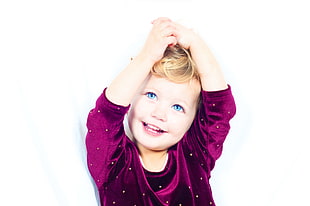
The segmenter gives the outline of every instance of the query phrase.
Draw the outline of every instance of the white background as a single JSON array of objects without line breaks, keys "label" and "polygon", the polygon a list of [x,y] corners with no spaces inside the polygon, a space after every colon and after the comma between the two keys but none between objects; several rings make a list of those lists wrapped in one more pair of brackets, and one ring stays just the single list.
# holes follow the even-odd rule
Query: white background
[{"label": "white background", "polygon": [[84,0],[70,1],[17,1],[11,0],[0,3],[0,151],[0,205],[91,206],[97,205],[95,191],[85,163],[85,150],[84,141],[86,130],[85,124],[88,112],[103,89],[139,50],[151,26],[150,22],[160,16],[167,16],[193,28],[203,36],[215,54],[224,71],[228,83],[232,86],[237,105],[237,114],[231,123],[232,128],[226,142],[223,154],[212,174],[212,184],[214,196],[218,206],[273,206],[310,205],[309,194],[310,177],[309,156],[309,115],[310,97],[308,84],[310,64],[310,22],[309,3],[305,0],[269,0],[203,1],[177,0],[88,1]]}]

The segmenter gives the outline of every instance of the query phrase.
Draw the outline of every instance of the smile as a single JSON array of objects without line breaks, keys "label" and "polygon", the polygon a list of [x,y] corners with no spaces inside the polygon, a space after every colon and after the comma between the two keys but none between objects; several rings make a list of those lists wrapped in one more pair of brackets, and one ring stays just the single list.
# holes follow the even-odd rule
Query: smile
[{"label": "smile", "polygon": [[165,133],[167,132],[158,127],[154,125],[149,124],[145,122],[143,122],[143,124],[144,128],[147,133],[153,135],[151,136],[156,136],[160,135],[164,133]]}]

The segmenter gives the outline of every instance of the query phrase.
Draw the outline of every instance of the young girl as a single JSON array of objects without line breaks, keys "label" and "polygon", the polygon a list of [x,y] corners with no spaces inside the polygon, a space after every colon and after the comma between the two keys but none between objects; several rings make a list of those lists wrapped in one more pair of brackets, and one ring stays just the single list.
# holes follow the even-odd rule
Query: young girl
[{"label": "young girl", "polygon": [[[226,83],[219,66],[204,42],[196,33],[166,18],[158,18],[152,22],[153,27],[140,53],[130,63],[114,80],[98,99],[95,108],[90,112],[87,123],[88,131],[86,142],[88,154],[88,166],[91,174],[99,190],[101,205],[108,206],[118,205],[125,206],[159,206],[168,205],[174,206],[215,205],[209,183],[210,173],[221,153],[224,140],[230,128],[229,121],[235,114],[235,104],[230,88]],[[123,121],[127,113],[129,131],[125,132]]]}]

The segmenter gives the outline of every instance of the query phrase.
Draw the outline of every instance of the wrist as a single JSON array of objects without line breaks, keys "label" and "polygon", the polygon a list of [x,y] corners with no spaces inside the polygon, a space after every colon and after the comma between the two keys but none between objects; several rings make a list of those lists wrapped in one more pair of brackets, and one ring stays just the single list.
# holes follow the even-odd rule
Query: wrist
[{"label": "wrist", "polygon": [[132,63],[139,65],[139,67],[143,66],[143,67],[148,69],[150,70],[156,62],[156,61],[149,57],[149,55],[147,55],[141,52],[141,53],[136,56],[137,57],[132,58]]},{"label": "wrist", "polygon": [[190,43],[189,47],[190,51],[195,50],[199,50],[204,48],[202,47],[206,47],[206,44],[202,38],[197,34],[196,33],[195,39],[194,37]]},{"label": "wrist", "polygon": [[152,67],[160,58],[161,60],[161,57],[154,56],[151,51],[143,50],[134,58],[142,64],[144,65],[148,65]]}]

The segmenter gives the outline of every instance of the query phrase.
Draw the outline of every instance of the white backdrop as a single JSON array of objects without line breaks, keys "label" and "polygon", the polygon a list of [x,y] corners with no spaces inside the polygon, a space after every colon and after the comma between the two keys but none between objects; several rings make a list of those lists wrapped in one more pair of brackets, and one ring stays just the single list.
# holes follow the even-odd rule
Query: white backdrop
[{"label": "white backdrop", "polygon": [[97,205],[96,196],[85,162],[85,150],[84,141],[86,130],[85,124],[88,112],[94,105],[96,99],[103,89],[109,82],[129,61],[139,50],[151,26],[149,22],[160,16],[166,16],[192,27],[203,36],[216,55],[224,71],[227,80],[232,86],[238,109],[237,115],[232,121],[232,128],[225,145],[224,151],[213,172],[212,183],[214,195],[218,206],[273,206],[310,205],[309,194],[310,177],[309,160],[310,155],[309,144],[309,110],[310,100],[308,80],[310,65],[310,27],[310,16],[308,2],[300,0],[246,0],[224,1],[156,0],[67,1],[12,1],[0,2],[0,139],[0,190],[0,205],[91,206]]}]

